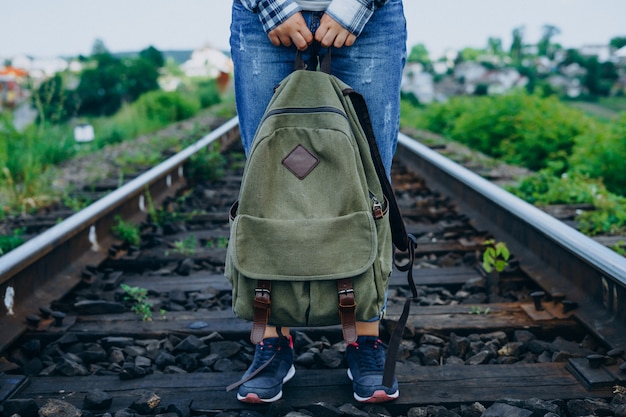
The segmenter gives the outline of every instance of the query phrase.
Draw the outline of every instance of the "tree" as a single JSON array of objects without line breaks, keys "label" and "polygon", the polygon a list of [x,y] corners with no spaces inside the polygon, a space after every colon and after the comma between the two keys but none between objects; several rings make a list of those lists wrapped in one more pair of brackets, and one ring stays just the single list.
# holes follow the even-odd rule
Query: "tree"
[{"label": "tree", "polygon": [[602,92],[601,73],[601,67],[597,57],[594,56],[588,59],[586,65],[587,73],[583,81],[583,84],[588,90],[591,95],[607,95]]},{"label": "tree", "polygon": [[499,38],[493,37],[489,37],[488,39],[487,48],[490,53],[494,55],[499,56],[502,54],[503,49],[502,44],[502,40]]},{"label": "tree", "polygon": [[105,45],[103,40],[101,39],[96,39],[93,44],[92,47],[91,54],[92,56],[105,55],[110,55],[109,51]]},{"label": "tree", "polygon": [[97,65],[82,72],[80,82],[75,92],[79,102],[79,115],[107,116],[113,114],[121,107],[123,102],[132,102],[138,99],[142,94],[159,88],[158,82],[159,68],[164,64],[163,54],[152,46],[140,52],[139,56],[121,60],[109,53],[100,41],[96,41],[93,49],[95,54],[91,58]]},{"label": "tree", "polygon": [[484,54],[484,51],[479,49],[467,47],[462,49],[459,55],[461,62],[477,61],[478,57]]},{"label": "tree", "polygon": [[587,59],[583,56],[581,54],[577,49],[571,49],[565,50],[565,57],[563,61],[558,65],[562,66],[566,66],[571,64],[576,63],[583,67],[586,65]]},{"label": "tree", "polygon": [[91,69],[87,69],[83,71],[79,85],[76,90],[80,105],[79,114],[96,116],[105,115],[111,115],[117,111],[121,105],[122,94],[122,90],[119,77],[120,73],[120,65],[106,65]]},{"label": "tree", "polygon": [[152,46],[140,51],[139,56],[144,59],[152,63],[155,68],[160,68],[164,66],[165,60],[163,54],[158,50]]},{"label": "tree", "polygon": [[126,61],[125,64],[125,77],[123,82],[124,92],[124,100],[130,102],[137,100],[143,93],[154,90],[159,89],[158,80],[159,72],[153,61],[145,58],[138,58]]},{"label": "tree", "polygon": [[559,29],[555,26],[551,25],[543,25],[542,36],[538,44],[538,54],[541,56],[549,56],[552,54],[551,47],[551,39],[555,36],[561,33]]},{"label": "tree", "polygon": [[526,29],[522,26],[514,29],[512,33],[512,42],[510,50],[511,57],[515,63],[519,64],[522,60],[523,56],[523,42],[524,30]]},{"label": "tree", "polygon": [[609,44],[610,46],[611,47],[615,49],[619,49],[625,46],[626,46],[626,37],[615,37],[611,39]]},{"label": "tree", "polygon": [[413,46],[409,55],[407,59],[408,62],[417,62],[426,65],[430,64],[431,60],[429,56],[429,53],[425,45],[421,43]]}]

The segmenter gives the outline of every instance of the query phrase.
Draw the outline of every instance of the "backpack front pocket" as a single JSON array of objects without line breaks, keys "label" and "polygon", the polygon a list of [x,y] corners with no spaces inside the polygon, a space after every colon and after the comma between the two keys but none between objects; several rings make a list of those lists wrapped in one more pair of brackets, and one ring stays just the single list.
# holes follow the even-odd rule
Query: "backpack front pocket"
[{"label": "backpack front pocket", "polygon": [[233,261],[235,268],[247,277],[259,279],[300,281],[316,279],[335,279],[358,275],[364,272],[373,264],[378,252],[377,231],[374,220],[369,212],[357,212],[334,218],[290,219],[271,219],[240,215],[235,218],[231,228],[230,242]]}]

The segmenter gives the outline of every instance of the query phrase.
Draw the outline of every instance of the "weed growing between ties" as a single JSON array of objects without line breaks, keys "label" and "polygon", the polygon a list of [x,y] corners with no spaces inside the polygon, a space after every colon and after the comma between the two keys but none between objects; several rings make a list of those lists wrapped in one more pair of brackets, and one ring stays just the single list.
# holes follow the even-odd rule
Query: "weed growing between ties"
[{"label": "weed growing between ties", "polygon": [[116,223],[112,228],[112,232],[117,236],[125,243],[129,245],[138,246],[141,242],[141,235],[139,226],[123,220],[120,216],[116,216],[115,219]]},{"label": "weed growing between ties", "polygon": [[[139,287],[133,287],[123,283],[119,285],[125,291],[124,301],[131,301],[131,310],[144,321],[152,321],[153,314],[152,313],[152,306],[148,301],[148,293],[147,289]],[[162,309],[160,312],[162,318],[165,318],[166,311]]]}]

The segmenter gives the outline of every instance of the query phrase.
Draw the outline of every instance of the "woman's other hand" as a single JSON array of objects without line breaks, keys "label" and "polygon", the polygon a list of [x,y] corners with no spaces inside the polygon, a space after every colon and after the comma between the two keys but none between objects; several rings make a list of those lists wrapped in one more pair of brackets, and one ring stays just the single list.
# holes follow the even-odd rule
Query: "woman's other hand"
[{"label": "woman's other hand", "polygon": [[344,46],[352,46],[356,40],[356,36],[347,30],[331,17],[325,13],[321,19],[319,28],[316,31],[315,36],[315,40],[321,43],[322,47],[328,47],[333,46],[336,48],[340,48]]}]

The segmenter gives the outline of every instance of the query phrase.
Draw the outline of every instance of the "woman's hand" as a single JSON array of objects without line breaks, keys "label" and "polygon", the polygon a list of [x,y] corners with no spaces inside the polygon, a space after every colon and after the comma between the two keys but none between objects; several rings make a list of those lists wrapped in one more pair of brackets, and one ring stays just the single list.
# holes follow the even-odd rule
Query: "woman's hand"
[{"label": "woman's hand", "polygon": [[348,47],[353,45],[356,39],[356,36],[347,30],[331,17],[325,13],[321,19],[319,28],[316,31],[315,36],[315,40],[321,43],[322,47],[328,47],[333,46],[336,48],[340,48],[344,46]]},{"label": "woman's hand", "polygon": [[278,46],[282,45],[288,47],[293,44],[300,50],[305,50],[313,40],[313,36],[300,12],[298,12],[291,16],[281,24],[268,33],[268,37],[273,45]]}]

